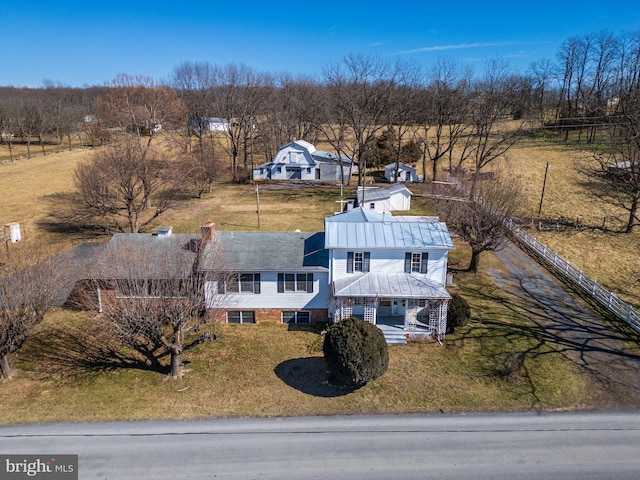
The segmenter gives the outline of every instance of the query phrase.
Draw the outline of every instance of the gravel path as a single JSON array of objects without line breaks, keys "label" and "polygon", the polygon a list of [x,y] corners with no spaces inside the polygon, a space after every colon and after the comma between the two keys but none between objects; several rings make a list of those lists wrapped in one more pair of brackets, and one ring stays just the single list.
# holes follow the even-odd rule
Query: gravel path
[{"label": "gravel path", "polygon": [[549,272],[512,244],[497,254],[506,266],[506,273],[494,271],[489,272],[500,287],[514,297],[514,302],[522,308],[523,312],[535,325],[532,331],[541,341],[552,342],[573,361],[587,371],[593,378],[596,390],[595,407],[608,408],[640,409],[640,348],[630,348],[630,341],[624,334],[604,325],[600,317],[581,299]]}]

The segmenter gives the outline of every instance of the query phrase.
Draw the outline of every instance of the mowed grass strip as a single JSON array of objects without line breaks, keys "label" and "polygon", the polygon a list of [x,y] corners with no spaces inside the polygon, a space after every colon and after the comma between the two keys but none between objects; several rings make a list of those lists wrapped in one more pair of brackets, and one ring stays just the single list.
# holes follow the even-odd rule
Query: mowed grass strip
[{"label": "mowed grass strip", "polygon": [[[405,346],[390,346],[390,367],[385,375],[359,389],[351,390],[332,385],[321,352],[322,335],[317,330],[291,329],[282,324],[226,325],[217,327],[220,339],[203,343],[185,353],[187,376],[181,381],[165,380],[164,373],[150,368],[125,349],[114,347],[94,329],[98,318],[89,313],[60,310],[50,314],[35,336],[17,356],[18,374],[14,380],[0,385],[0,422],[4,424],[40,422],[210,418],[240,416],[276,416],[424,412],[442,412],[588,408],[593,406],[592,388],[586,375],[551,344],[541,344],[526,334],[518,335],[519,327],[529,324],[485,275],[464,275],[457,276],[457,285],[473,306],[473,320],[468,326],[447,337],[442,346],[432,341],[413,341]],[[509,369],[507,354],[521,355],[522,366]]]}]

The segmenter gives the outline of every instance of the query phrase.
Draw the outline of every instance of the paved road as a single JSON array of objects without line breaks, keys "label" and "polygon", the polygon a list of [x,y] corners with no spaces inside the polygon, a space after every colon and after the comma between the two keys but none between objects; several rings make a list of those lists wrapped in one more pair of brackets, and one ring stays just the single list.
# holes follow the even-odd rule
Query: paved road
[{"label": "paved road", "polygon": [[551,343],[589,373],[595,381],[597,393],[596,405],[603,407],[640,407],[640,348],[631,349],[623,343],[629,339],[624,334],[612,330],[610,326],[604,326],[601,319],[565,285],[560,282],[550,273],[513,245],[497,253],[507,268],[508,273],[490,272],[497,283],[514,298],[513,305],[530,319],[532,324],[529,330],[520,333],[532,336],[541,343]]},{"label": "paved road", "polygon": [[373,416],[214,420],[179,422],[138,422],[102,424],[69,424],[37,425],[0,428],[0,452],[27,454],[79,454],[79,479],[122,480],[215,478],[220,479],[405,479],[422,478],[457,479],[584,479],[627,479],[640,478],[640,415],[627,413],[565,414],[508,414],[420,416]]}]

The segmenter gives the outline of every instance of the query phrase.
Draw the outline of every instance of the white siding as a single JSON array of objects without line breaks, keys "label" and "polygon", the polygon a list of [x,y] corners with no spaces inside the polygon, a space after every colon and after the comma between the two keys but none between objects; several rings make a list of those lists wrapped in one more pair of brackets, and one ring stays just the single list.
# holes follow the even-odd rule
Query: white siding
[{"label": "white siding", "polygon": [[277,293],[277,272],[261,272],[261,294],[247,293],[238,293],[222,295],[217,293],[217,282],[213,281],[206,282],[205,289],[205,299],[207,308],[243,308],[247,309],[280,308],[298,309],[311,308],[327,308],[330,302],[330,293],[327,272],[313,272],[314,280],[313,293],[299,292],[293,292]]},{"label": "white siding", "polygon": [[411,197],[409,193],[405,191],[397,193],[391,195],[389,203],[390,205],[390,210],[410,210],[410,203]]},{"label": "white siding", "polygon": [[[446,273],[448,253],[446,250],[392,250],[374,250],[370,251],[370,272],[379,272],[400,273],[404,272],[405,253],[409,251],[414,252],[428,252],[427,278],[431,281],[444,286],[446,282]],[[347,250],[334,250],[331,260],[332,264],[332,281],[347,277],[354,274],[347,273]],[[350,251],[364,251],[362,250],[354,249]]]}]

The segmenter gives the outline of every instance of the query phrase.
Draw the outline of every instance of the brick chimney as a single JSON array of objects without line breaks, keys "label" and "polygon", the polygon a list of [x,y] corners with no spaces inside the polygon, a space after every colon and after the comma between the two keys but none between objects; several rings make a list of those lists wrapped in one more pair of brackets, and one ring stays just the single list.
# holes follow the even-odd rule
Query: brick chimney
[{"label": "brick chimney", "polygon": [[206,245],[208,242],[212,241],[215,234],[216,227],[215,223],[209,221],[202,225],[201,230],[201,236],[202,246]]}]

